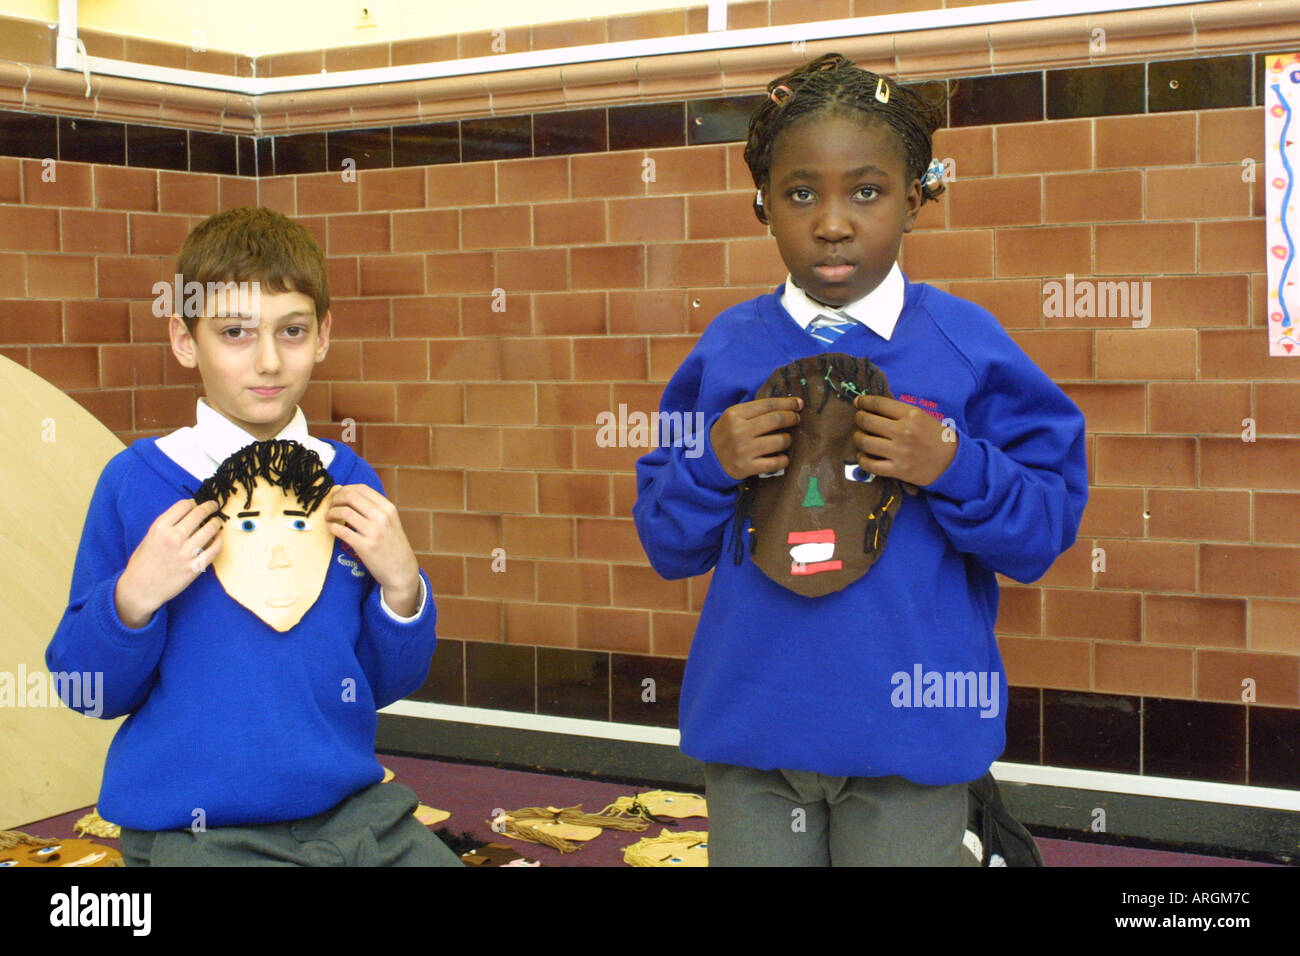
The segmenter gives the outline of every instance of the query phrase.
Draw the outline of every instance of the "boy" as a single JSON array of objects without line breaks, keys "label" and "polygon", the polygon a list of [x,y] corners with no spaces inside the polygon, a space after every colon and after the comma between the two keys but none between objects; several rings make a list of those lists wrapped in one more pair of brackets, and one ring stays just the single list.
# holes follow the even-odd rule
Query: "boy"
[{"label": "boy", "polygon": [[[344,444],[310,437],[298,403],[328,349],[331,321],[324,255],[305,228],[268,209],[238,208],[213,216],[194,229],[181,248],[176,271],[209,293],[176,303],[169,327],[172,351],[183,367],[198,368],[205,389],[193,425],[159,439],[140,439],[108,463],[94,492],[74,570],[70,603],[46,654],[50,670],[103,672],[105,718],[129,714],[110,746],[98,808],[105,818],[122,825],[122,852],[129,865],[459,865],[454,855],[410,815],[418,803],[409,788],[386,783],[374,753],[376,710],[408,694],[424,680],[434,647],[436,611],[426,579],[372,468]],[[234,452],[269,439],[304,454],[334,485],[328,502],[312,498],[315,514],[294,511],[301,526],[323,524],[351,555],[314,565],[319,597],[302,601],[289,617],[257,610],[237,581],[257,576],[204,573],[222,551],[222,495],[193,496]],[[270,552],[265,578],[290,559],[282,546]],[[251,500],[260,483],[224,496]]]}]

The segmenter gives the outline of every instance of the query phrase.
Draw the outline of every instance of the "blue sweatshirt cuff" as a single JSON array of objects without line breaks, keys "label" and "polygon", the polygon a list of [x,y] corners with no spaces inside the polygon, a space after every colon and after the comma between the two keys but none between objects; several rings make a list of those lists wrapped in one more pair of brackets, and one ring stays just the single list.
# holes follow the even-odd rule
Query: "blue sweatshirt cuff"
[{"label": "blue sweatshirt cuff", "polygon": [[148,623],[140,628],[130,628],[122,621],[116,607],[115,591],[123,570],[107,581],[102,581],[96,586],[91,599],[99,632],[107,636],[113,643],[130,648],[137,648],[165,639],[167,624],[167,609],[165,604],[156,610]]},{"label": "blue sweatshirt cuff", "polygon": [[692,481],[699,487],[718,492],[726,492],[736,488],[742,483],[725,472],[716,455],[709,437],[714,423],[722,416],[718,414],[708,420],[705,432],[705,438],[701,443],[701,454],[694,458],[683,455],[682,462]]},{"label": "blue sweatshirt cuff", "polygon": [[924,487],[927,492],[960,502],[981,499],[986,495],[987,452],[978,441],[963,433],[957,432],[958,439],[956,455],[945,471],[934,481]]}]

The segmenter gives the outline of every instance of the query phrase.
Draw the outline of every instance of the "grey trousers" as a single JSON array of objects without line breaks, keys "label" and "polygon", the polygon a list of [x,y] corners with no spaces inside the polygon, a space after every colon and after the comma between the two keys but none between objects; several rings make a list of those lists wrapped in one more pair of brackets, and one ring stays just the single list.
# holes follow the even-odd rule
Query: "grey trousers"
[{"label": "grey trousers", "polygon": [[967,785],[925,786],[897,777],[831,777],[806,771],[762,770],[708,762],[705,769],[709,824],[709,866],[948,866],[979,865],[962,844],[967,820]]},{"label": "grey trousers", "polygon": [[367,787],[325,812],[299,820],[250,826],[216,827],[206,830],[137,831],[122,827],[121,850],[127,866],[462,866],[460,859],[412,815],[419,802],[411,788],[392,782]]}]

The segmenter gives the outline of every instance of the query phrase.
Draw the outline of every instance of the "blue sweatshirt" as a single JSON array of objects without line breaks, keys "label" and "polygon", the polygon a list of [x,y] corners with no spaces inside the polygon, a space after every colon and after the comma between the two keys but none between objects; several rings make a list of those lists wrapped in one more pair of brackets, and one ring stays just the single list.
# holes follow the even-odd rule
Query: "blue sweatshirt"
[{"label": "blue sweatshirt", "polygon": [[[924,284],[908,283],[901,315],[889,341],[857,323],[830,350],[867,357],[884,371],[894,396],[949,422],[957,440],[956,456],[946,471],[916,496],[905,496],[882,555],[864,576],[838,592],[814,599],[797,595],[768,579],[749,558],[747,539],[738,565],[733,556],[734,520],[738,483],[724,472],[707,440],[688,455],[685,443],[657,448],[639,460],[635,524],[653,567],[669,580],[714,571],[686,667],[680,707],[681,749],[699,759],[757,768],[813,771],[836,776],[898,776],[932,786],[979,778],[1004,749],[1007,687],[994,633],[999,594],[995,571],[1022,582],[1035,581],[1074,541],[1087,496],[1084,420],[1078,408],[1014,343],[988,311]],[[711,323],[666,388],[660,410],[690,422],[700,412],[708,428],[727,407],[752,399],[774,369],[825,350],[780,307],[781,289],[725,310]]]},{"label": "blue sweatshirt", "polygon": [[[70,602],[45,657],[51,672],[102,672],[102,718],[130,715],[118,730],[108,752],[98,809],[105,819],[139,830],[248,825],[297,819],[321,813],[384,776],[374,752],[378,709],[409,694],[425,680],[436,639],[432,591],[415,621],[400,623],[381,608],[379,584],[337,542],[320,597],[292,630],[279,633],[227,595],[210,567],[139,629],[125,627],[116,610],[113,591],[129,559],[155,519],[179,499],[190,497],[200,482],[157,448],[155,439],[140,439],[107,464],[93,495],[73,574]],[[337,452],[328,469],[337,484],[367,484],[383,493],[376,472],[345,444],[330,442]]]}]

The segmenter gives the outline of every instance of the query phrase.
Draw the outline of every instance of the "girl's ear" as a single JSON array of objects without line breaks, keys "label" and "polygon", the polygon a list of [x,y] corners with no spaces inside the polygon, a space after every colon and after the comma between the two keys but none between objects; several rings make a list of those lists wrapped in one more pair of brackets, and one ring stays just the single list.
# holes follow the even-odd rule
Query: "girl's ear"
[{"label": "girl's ear", "polygon": [[905,203],[902,233],[911,233],[923,202],[923,194],[920,178],[912,179]]},{"label": "girl's ear", "polygon": [[763,190],[760,186],[756,191],[752,207],[755,214],[760,223],[767,225],[768,221],[766,210],[764,204]]}]

